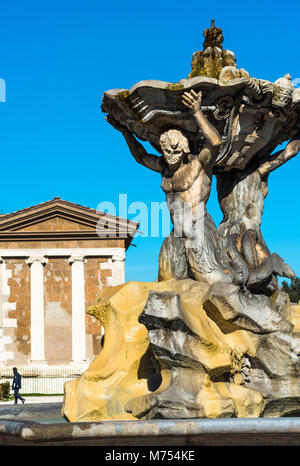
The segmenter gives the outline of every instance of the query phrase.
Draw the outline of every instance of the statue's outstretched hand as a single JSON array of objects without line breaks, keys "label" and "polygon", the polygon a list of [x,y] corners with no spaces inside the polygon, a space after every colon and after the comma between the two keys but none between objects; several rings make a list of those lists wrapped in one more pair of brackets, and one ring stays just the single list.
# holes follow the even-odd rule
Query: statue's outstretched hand
[{"label": "statue's outstretched hand", "polygon": [[202,95],[202,91],[200,90],[197,95],[197,93],[193,90],[189,91],[191,92],[185,92],[182,97],[182,103],[189,108],[192,112],[196,112],[201,110]]},{"label": "statue's outstretched hand", "polygon": [[286,147],[286,151],[293,154],[293,155],[297,155],[300,150],[300,138],[298,135],[297,139],[294,139],[289,142]]},{"label": "statue's outstretched hand", "polygon": [[112,115],[113,114],[108,114],[105,118],[108,123],[112,125],[115,129],[122,132],[126,131],[126,127],[122,125],[118,122],[115,119]]}]

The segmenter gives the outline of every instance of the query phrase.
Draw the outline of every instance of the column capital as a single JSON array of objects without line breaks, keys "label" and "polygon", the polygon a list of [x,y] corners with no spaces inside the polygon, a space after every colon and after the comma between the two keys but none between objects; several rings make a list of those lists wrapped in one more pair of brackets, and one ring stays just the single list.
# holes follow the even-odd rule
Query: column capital
[{"label": "column capital", "polygon": [[34,263],[34,262],[38,262],[44,265],[47,263],[48,263],[48,259],[46,257],[42,256],[30,256],[26,261],[27,264],[30,265]]},{"label": "column capital", "polygon": [[117,254],[112,256],[112,261],[115,262],[124,262],[125,260],[125,254]]},{"label": "column capital", "polygon": [[85,256],[81,255],[72,255],[74,256],[70,256],[68,260],[70,264],[71,264],[75,262],[86,262],[86,260]]}]

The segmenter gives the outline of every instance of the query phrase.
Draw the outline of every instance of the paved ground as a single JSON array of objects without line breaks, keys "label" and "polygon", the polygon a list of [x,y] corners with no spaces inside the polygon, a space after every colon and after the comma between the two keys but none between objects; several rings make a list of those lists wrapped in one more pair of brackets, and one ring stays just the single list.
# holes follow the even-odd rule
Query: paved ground
[{"label": "paved ground", "polygon": [[[40,403],[49,403],[62,402],[63,400],[63,395],[61,396],[40,396],[34,397],[36,396],[25,397],[25,404]],[[14,400],[9,400],[11,401],[0,401],[0,405],[5,405],[14,404]],[[22,404],[19,400],[17,404]]]}]

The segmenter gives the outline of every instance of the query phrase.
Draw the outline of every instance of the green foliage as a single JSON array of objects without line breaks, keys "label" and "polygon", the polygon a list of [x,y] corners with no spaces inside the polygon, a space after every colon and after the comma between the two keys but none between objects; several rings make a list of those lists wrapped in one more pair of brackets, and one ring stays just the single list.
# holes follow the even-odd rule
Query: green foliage
[{"label": "green foliage", "polygon": [[167,87],[168,90],[174,91],[183,90],[184,88],[183,84],[179,83],[169,83]]},{"label": "green foliage", "polygon": [[2,399],[2,400],[10,397],[10,384],[9,382],[5,382],[0,384],[0,399]]},{"label": "green foliage", "polygon": [[282,283],[282,287],[283,291],[287,293],[289,295],[290,301],[294,303],[298,303],[300,300],[300,278],[296,277],[292,278],[290,284],[284,281]]}]

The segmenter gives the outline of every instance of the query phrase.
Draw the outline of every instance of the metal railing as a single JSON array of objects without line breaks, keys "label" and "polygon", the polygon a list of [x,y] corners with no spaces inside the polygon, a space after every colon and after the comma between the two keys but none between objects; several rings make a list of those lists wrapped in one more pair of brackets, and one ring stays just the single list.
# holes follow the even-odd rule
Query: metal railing
[{"label": "metal railing", "polygon": [[[18,366],[17,368],[22,378],[22,387],[19,393],[28,394],[64,394],[64,383],[77,378],[83,373],[85,369],[72,368],[68,367],[52,367],[38,368],[26,366]],[[0,383],[9,382],[12,386],[13,376],[13,372],[12,367],[0,367]]]}]

